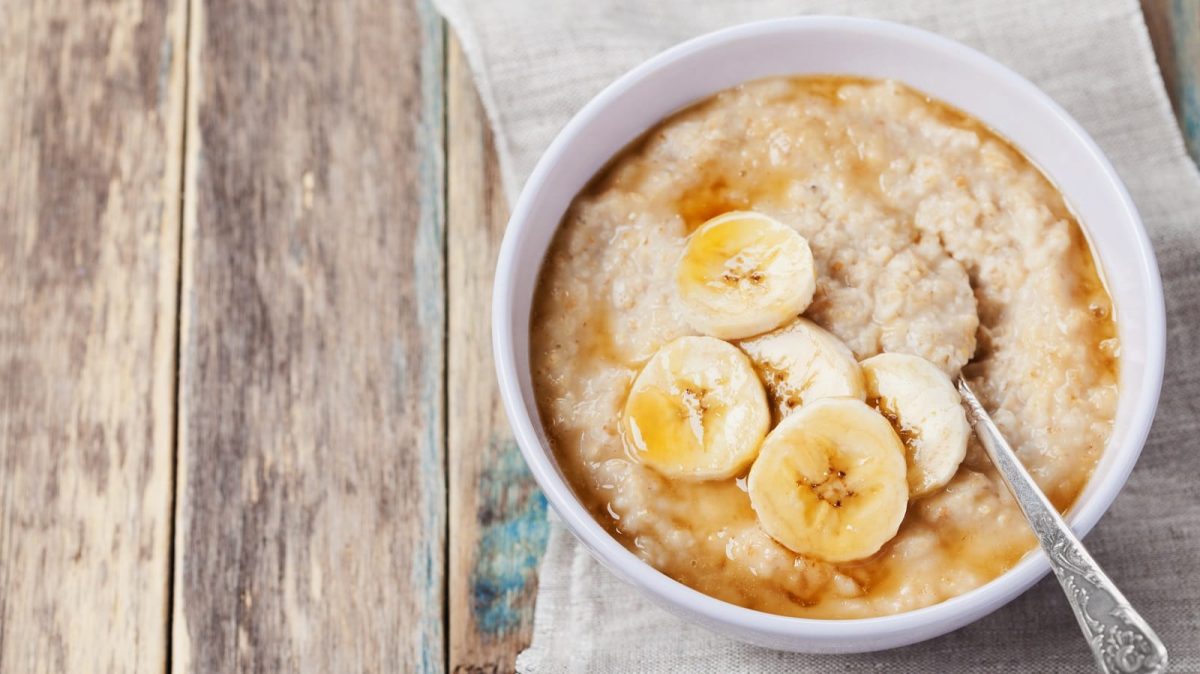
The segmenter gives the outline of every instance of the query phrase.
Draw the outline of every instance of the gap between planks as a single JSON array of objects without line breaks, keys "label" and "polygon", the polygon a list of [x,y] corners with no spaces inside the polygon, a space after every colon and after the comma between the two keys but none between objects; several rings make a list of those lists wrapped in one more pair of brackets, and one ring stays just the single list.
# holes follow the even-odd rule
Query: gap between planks
[{"label": "gap between planks", "polygon": [[177,228],[178,246],[175,285],[175,316],[174,345],[172,357],[172,381],[171,460],[169,473],[168,540],[165,607],[165,659],[163,673],[170,674],[173,670],[174,642],[175,572],[177,502],[177,481],[180,441],[181,379],[178,375],[181,366],[183,279],[183,267],[186,256],[185,220],[188,212],[188,200],[193,196],[188,187],[192,174],[189,170],[189,129],[193,124],[192,105],[188,89],[192,78],[193,47],[191,41],[193,18],[193,3],[201,0],[179,0],[183,3],[182,18],[182,99],[177,132],[179,153],[177,164],[179,168]]},{"label": "gap between planks", "polygon": [[529,473],[512,436],[498,393],[490,341],[491,291],[495,265],[508,214],[492,139],[466,60],[455,37],[448,40],[446,91],[447,99],[447,216],[448,330],[447,431],[449,478],[449,669],[452,674],[492,674],[513,671],[516,655],[528,645],[532,631],[537,572],[548,534],[545,500]]}]

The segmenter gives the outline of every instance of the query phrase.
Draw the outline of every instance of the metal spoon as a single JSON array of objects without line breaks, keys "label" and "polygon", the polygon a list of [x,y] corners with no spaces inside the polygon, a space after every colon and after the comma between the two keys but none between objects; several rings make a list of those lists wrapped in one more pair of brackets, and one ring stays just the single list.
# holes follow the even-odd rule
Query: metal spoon
[{"label": "metal spoon", "polygon": [[1166,672],[1168,656],[1165,646],[1090,555],[1032,479],[964,379],[959,377],[955,383],[967,408],[968,418],[982,444],[1027,518],[1050,562],[1102,672],[1128,674]]}]

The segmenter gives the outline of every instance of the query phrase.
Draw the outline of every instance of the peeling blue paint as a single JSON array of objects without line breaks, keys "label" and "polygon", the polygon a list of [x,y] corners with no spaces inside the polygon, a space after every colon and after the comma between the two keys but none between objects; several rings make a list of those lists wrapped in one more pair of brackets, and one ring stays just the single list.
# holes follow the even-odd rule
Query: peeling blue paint
[{"label": "peeling blue paint", "polygon": [[397,338],[393,340],[391,354],[392,376],[392,385],[396,391],[405,391],[409,375],[409,361],[407,351],[407,345],[403,338]]},{"label": "peeling blue paint", "polygon": [[1200,55],[1200,14],[1195,3],[1190,1],[1175,0],[1171,7],[1172,52],[1171,57],[1175,63],[1178,80],[1175,93],[1177,101],[1179,122],[1184,133],[1186,143],[1193,160],[1200,162],[1200,76],[1192,65]]},{"label": "peeling blue paint", "polygon": [[415,637],[421,674],[442,674],[446,668],[446,640],[443,625],[445,602],[443,557],[446,526],[446,483],[444,457],[444,398],[445,276],[444,262],[445,236],[443,197],[444,178],[443,147],[444,92],[442,86],[444,39],[441,20],[426,0],[415,2],[423,39],[420,55],[422,110],[416,134],[421,159],[418,200],[420,210],[412,256],[417,324],[426,346],[421,358],[411,360],[403,349],[392,351],[394,377],[402,388],[409,378],[411,368],[419,367],[417,394],[424,407],[425,424],[423,436],[418,440],[422,523],[425,535],[420,549],[413,552],[412,585],[421,591],[422,619]]},{"label": "peeling blue paint", "polygon": [[1185,134],[1185,138],[1188,144],[1193,159],[1200,159],[1200,102],[1195,81],[1186,81],[1178,93],[1180,100],[1180,117]]},{"label": "peeling blue paint", "polygon": [[170,92],[170,77],[172,69],[172,60],[174,48],[174,43],[169,32],[164,38],[160,50],[160,59],[157,80],[156,102],[160,110],[164,105],[166,99]]},{"label": "peeling blue paint", "polygon": [[471,581],[472,610],[476,624],[482,633],[495,635],[514,630],[532,621],[533,593],[528,591],[544,552],[549,532],[546,516],[547,503],[543,494],[536,487],[512,439],[492,439],[488,446],[488,454],[496,459],[481,476],[480,493],[484,500],[477,514],[482,531]]}]

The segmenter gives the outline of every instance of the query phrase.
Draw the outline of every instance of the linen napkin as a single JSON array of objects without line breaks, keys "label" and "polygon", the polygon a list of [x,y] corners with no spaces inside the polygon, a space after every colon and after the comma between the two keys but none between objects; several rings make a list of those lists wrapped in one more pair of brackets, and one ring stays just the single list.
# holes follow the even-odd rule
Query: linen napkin
[{"label": "linen napkin", "polygon": [[[1168,316],[1168,358],[1162,400],[1150,439],[1125,489],[1087,540],[1089,549],[1168,644],[1173,672],[1200,672],[1200,178],[1185,149],[1166,97],[1137,0],[920,0],[904,2],[829,0],[750,0],[739,2],[684,0],[433,0],[458,33],[493,127],[504,183],[510,204],[551,138],[588,99],[622,73],[661,50],[697,34],[757,19],[802,14],[841,14],[890,19],[926,28],[978,48],[1034,81],[1079,120],[1109,156],[1134,197],[1152,237],[1164,278]],[[1052,576],[993,615],[939,639],[892,651],[846,656],[819,656],[773,652],[721,638],[671,616],[610,575],[555,521],[540,575],[532,646],[517,659],[521,672],[766,672],[1093,671],[1092,657]]]}]

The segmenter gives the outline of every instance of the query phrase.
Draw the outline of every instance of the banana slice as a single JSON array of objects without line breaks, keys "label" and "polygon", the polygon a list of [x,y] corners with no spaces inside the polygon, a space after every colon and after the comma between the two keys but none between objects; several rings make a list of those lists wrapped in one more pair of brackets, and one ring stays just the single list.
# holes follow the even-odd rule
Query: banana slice
[{"label": "banana slice", "polygon": [[897,353],[883,353],[863,361],[861,365],[864,374],[869,402],[880,410],[893,424],[905,445],[910,495],[915,498],[944,487],[956,473],[965,456],[970,430],[957,390],[947,375],[934,364],[920,357]]},{"label": "banana slice", "polygon": [[739,346],[747,353],[761,375],[777,416],[781,419],[808,402],[824,397],[847,397],[865,400],[865,388],[861,368],[849,348],[836,337],[805,318],[798,318],[790,325],[762,336],[739,342]]},{"label": "banana slice", "polygon": [[763,214],[746,211],[736,211],[723,214],[706,222],[692,234],[678,264],[676,275],[677,292],[689,324],[699,332],[724,339],[739,339],[766,332],[787,322],[801,313],[812,301],[816,281],[813,257],[807,241],[794,230]]},{"label": "banana slice", "polygon": [[814,401],[785,419],[768,435],[749,474],[748,492],[761,527],[773,538],[794,552],[832,562],[843,562],[865,558],[877,552],[897,532],[906,510],[908,498],[903,445],[888,421],[864,403],[853,399],[826,398]]},{"label": "banana slice", "polygon": [[730,477],[740,472],[753,460],[769,427],[770,416],[763,387],[746,355],[729,343],[710,337],[682,337],[667,344],[653,356],[636,378],[625,405],[622,426],[628,452],[636,459],[668,477],[692,479],[718,479]]}]

